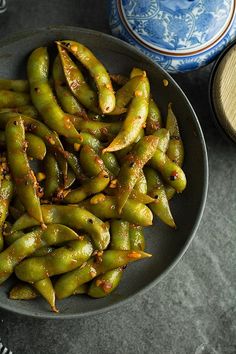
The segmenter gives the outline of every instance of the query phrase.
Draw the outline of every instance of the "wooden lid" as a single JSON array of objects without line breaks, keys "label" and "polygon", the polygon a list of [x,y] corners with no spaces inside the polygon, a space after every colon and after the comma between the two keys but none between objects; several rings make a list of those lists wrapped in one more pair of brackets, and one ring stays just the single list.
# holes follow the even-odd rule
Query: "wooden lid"
[{"label": "wooden lid", "polygon": [[215,73],[213,82],[212,93],[213,102],[216,114],[219,122],[228,135],[236,142],[236,45],[234,45],[224,56],[220,62]]}]

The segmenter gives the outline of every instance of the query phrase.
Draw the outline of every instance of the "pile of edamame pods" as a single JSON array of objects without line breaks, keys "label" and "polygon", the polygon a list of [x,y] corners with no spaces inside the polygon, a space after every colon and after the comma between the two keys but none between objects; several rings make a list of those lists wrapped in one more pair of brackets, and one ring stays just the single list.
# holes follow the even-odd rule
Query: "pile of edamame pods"
[{"label": "pile of edamame pods", "polygon": [[18,281],[9,294],[10,299],[29,300],[41,295],[50,304],[52,311],[58,311],[54,300],[85,293],[94,298],[105,297],[117,288],[127,263],[152,256],[145,252],[145,241],[143,228],[152,224],[153,214],[166,224],[174,228],[175,224],[168,202],[176,193],[180,193],[186,188],[186,179],[182,168],[184,151],[177,121],[170,103],[165,123],[158,107],[150,93],[150,86],[146,72],[137,68],[131,68],[130,77],[126,77],[121,74],[109,74],[104,66],[87,47],[73,40],[56,41],[57,55],[54,59],[46,47],[37,48],[30,54],[27,64],[27,80],[0,79],[0,247],[0,285],[14,273]]}]

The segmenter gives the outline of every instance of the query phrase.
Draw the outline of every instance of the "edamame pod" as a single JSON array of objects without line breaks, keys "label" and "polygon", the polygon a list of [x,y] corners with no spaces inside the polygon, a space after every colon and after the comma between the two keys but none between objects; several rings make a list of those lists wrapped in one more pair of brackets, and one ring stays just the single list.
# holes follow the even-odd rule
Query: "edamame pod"
[{"label": "edamame pod", "polygon": [[31,256],[32,257],[38,257],[45,256],[52,252],[54,249],[53,247],[49,246],[44,246],[34,252]]},{"label": "edamame pod", "polygon": [[0,109],[0,113],[11,113],[9,112],[15,113],[19,113],[28,116],[32,118],[37,118],[35,119],[41,120],[39,116],[38,112],[35,108],[34,106],[30,105],[27,105],[18,107],[10,108],[4,108]]},{"label": "edamame pod", "polygon": [[106,273],[99,276],[94,279],[89,287],[88,294],[90,297],[97,298],[101,298],[107,296],[117,288],[121,280],[123,273],[124,269],[121,267],[114,269],[107,272]]},{"label": "edamame pod", "polygon": [[148,192],[149,195],[154,198],[154,202],[149,204],[149,207],[155,215],[157,215],[163,222],[171,227],[175,228],[176,226],[172,215],[170,209],[167,197],[165,192],[165,188],[157,172],[151,168],[145,167],[144,172],[145,170],[145,175],[147,180]]},{"label": "edamame pod", "polygon": [[[45,158],[46,151],[46,147],[44,141],[39,137],[35,135],[30,133],[26,133],[25,136],[27,144],[27,151],[26,151],[28,156],[33,158],[34,159],[43,160],[44,156]],[[0,144],[1,146],[5,146],[6,145],[6,141],[5,132],[1,131],[0,132]]]},{"label": "edamame pod", "polygon": [[44,162],[45,174],[46,176],[44,188],[44,198],[48,199],[49,198],[56,194],[60,187],[60,172],[57,161],[56,160],[52,154],[48,152],[45,158]]},{"label": "edamame pod", "polygon": [[60,44],[57,45],[65,77],[68,85],[71,91],[78,100],[88,109],[97,113],[99,112],[98,105],[98,100],[96,92],[88,85],[82,73],[77,66],[70,57],[67,52]]},{"label": "edamame pod", "polygon": [[65,180],[67,173],[67,162],[64,155],[65,153],[63,146],[57,134],[49,129],[46,125],[39,121],[30,117],[16,113],[2,113],[0,116],[0,127],[5,128],[9,120],[19,118],[23,119],[24,124],[26,132],[32,133],[40,137],[48,148],[53,151],[54,154],[62,172]]},{"label": "edamame pod", "polygon": [[145,130],[147,135],[152,134],[156,131],[160,129],[162,126],[162,120],[161,113],[156,103],[153,98],[150,98],[149,105],[149,110],[146,122],[146,126]]},{"label": "edamame pod", "polygon": [[33,257],[26,259],[19,264],[15,268],[15,274],[19,279],[30,283],[34,283],[45,278],[65,273],[79,267],[91,257],[93,250],[92,245],[88,238],[84,236],[80,236],[80,240],[70,241],[66,245],[55,250],[51,253],[45,256],[39,257]]},{"label": "edamame pod", "polygon": [[150,166],[160,172],[164,180],[178,192],[181,193],[186,187],[186,177],[183,171],[177,164],[170,160],[168,156],[163,152],[157,148],[157,149],[150,161]]},{"label": "edamame pod", "polygon": [[97,176],[90,179],[86,181],[78,188],[70,191],[65,197],[63,201],[66,203],[73,204],[77,203],[85,199],[90,195],[98,193],[102,191],[106,188],[109,183],[110,180],[108,175],[105,171],[101,171]]},{"label": "edamame pod", "polygon": [[43,226],[44,224],[41,210],[40,205],[40,201],[38,195],[38,184],[35,176],[29,165],[28,159],[26,153],[25,136],[25,132],[23,122],[21,118],[16,119],[12,119],[7,123],[6,130],[6,137],[8,160],[9,165],[12,177],[15,183],[17,195],[26,209],[29,214],[34,218]]},{"label": "edamame pod", "polygon": [[116,197],[108,196],[103,195],[103,198],[98,199],[97,203],[95,204],[92,199],[81,202],[79,205],[84,208],[88,210],[95,215],[103,220],[116,219],[122,218],[120,219],[139,225],[144,226],[148,226],[152,224],[153,215],[150,209],[145,205],[136,201],[137,200],[128,199],[125,205],[120,214],[118,213],[117,208],[117,201]]},{"label": "edamame pod", "polygon": [[[121,280],[124,268],[125,267],[120,267],[109,271],[104,274],[97,277],[90,283],[88,294],[89,296],[98,298],[107,296],[108,295],[117,288]],[[110,249],[117,250],[130,250],[129,229],[129,223],[125,221],[119,220],[113,220],[111,223],[111,238]]]},{"label": "edamame pod", "polygon": [[57,308],[56,309],[55,298],[55,291],[54,289],[51,281],[50,278],[45,278],[33,284],[34,287],[39,293],[49,304],[53,312],[57,313],[59,312]]},{"label": "edamame pod", "polygon": [[122,164],[118,178],[117,198],[118,202],[118,210],[120,213],[130,195],[138,179],[144,165],[148,162],[155,152],[157,148],[159,142],[159,138],[151,135],[150,136],[146,136],[140,140],[126,157],[123,164]]},{"label": "edamame pod", "polygon": [[5,280],[9,278],[13,271],[15,266],[19,263],[25,258],[29,256],[38,249],[46,245],[60,244],[60,243],[71,240],[75,240],[79,238],[78,234],[71,229],[63,225],[52,224],[54,225],[48,225],[47,229],[43,231],[42,229],[38,227],[21,237],[10,245],[10,246],[0,253],[0,284],[2,284]]},{"label": "edamame pod", "polygon": [[181,167],[182,167],[184,158],[184,149],[183,144],[179,130],[178,123],[175,115],[172,109],[172,105],[170,102],[168,106],[168,111],[166,123],[166,128],[170,133],[170,140],[168,148],[166,153],[169,158],[174,162]]},{"label": "edamame pod", "polygon": [[130,224],[129,230],[130,244],[130,249],[133,250],[139,250],[144,251],[145,249],[145,239],[143,230],[142,226],[134,225],[135,224]]},{"label": "edamame pod", "polygon": [[86,112],[82,106],[73,95],[70,90],[67,86],[67,84],[63,69],[60,58],[58,55],[54,61],[53,68],[53,77],[56,94],[59,102],[60,103],[62,108],[65,112],[73,115],[86,116]]},{"label": "edamame pod", "polygon": [[[108,225],[104,223],[97,217],[88,211],[81,208],[75,205],[42,205],[41,208],[43,216],[44,222],[47,224],[56,223],[60,223],[72,228],[77,229],[82,229],[86,232],[91,235],[93,241],[96,249],[105,249],[108,245],[110,241],[110,237]],[[12,230],[13,232],[37,225],[38,224],[36,220],[27,214],[23,214],[13,225]]]},{"label": "edamame pod", "polygon": [[16,107],[23,106],[30,104],[30,97],[28,93],[16,92],[5,90],[0,90],[0,108],[12,108]]},{"label": "edamame pod", "polygon": [[103,150],[103,152],[109,152],[120,150],[126,147],[134,142],[144,125],[146,121],[148,113],[149,97],[150,92],[150,88],[148,79],[144,73],[140,78],[140,82],[135,93],[133,98],[130,104],[126,117],[118,134],[108,147]]},{"label": "edamame pod", "polygon": [[108,141],[107,140],[112,138],[117,134],[118,134],[121,128],[122,124],[123,123],[119,121],[115,122],[104,122],[100,121],[84,120],[81,118],[74,116],[70,116],[70,118],[75,127],[78,131],[82,131],[90,133],[92,135],[98,139],[104,141]]},{"label": "edamame pod", "polygon": [[30,88],[31,98],[35,106],[39,112],[42,116],[44,121],[51,129],[55,131],[60,135],[67,137],[79,137],[79,134],[71,122],[67,114],[65,114],[57,103],[52,91],[52,90],[48,81],[49,59],[48,54],[46,48],[41,47],[34,50],[31,54],[28,60],[27,67],[28,77]]},{"label": "edamame pod", "polygon": [[117,250],[130,250],[129,228],[129,222],[122,220],[112,220],[111,223],[111,236],[110,249]]},{"label": "edamame pod", "polygon": [[151,257],[151,255],[140,251],[127,251],[111,250],[107,250],[102,253],[102,255],[97,255],[93,257],[82,267],[76,269],[63,275],[56,281],[55,286],[56,297],[59,299],[62,299],[73,295],[77,288],[81,285],[88,282],[93,279],[97,276],[101,274],[105,273],[109,271],[123,266],[128,263],[148,257]]},{"label": "edamame pod", "polygon": [[[146,122],[146,126],[145,130],[147,135],[155,134],[154,133],[154,132],[162,127],[162,120],[161,113],[156,103],[152,97],[150,97],[149,103],[148,114]],[[142,70],[138,68],[133,68],[131,72],[130,77],[133,78],[143,74],[143,70]]]},{"label": "edamame pod", "polygon": [[[2,180],[1,179],[0,192],[0,253],[2,250],[4,245],[3,230],[3,226],[5,221],[8,214],[8,211],[9,205],[13,195],[13,185],[11,180],[6,178]],[[4,169],[3,163],[2,162],[0,169],[1,167],[1,177],[3,177],[3,173]],[[7,176],[8,178],[11,176]]]},{"label": "edamame pod", "polygon": [[[131,100],[135,94],[136,89],[137,90],[140,83],[140,76],[136,76],[128,81],[128,82],[117,91],[115,97],[116,95],[116,106],[120,108],[126,107]],[[141,77],[143,74],[144,73],[141,73]]]},{"label": "edamame pod", "polygon": [[29,90],[29,85],[27,80],[20,80],[4,79],[0,79],[0,90],[8,90],[18,92],[28,92]]},{"label": "edamame pod", "polygon": [[68,40],[64,40],[56,43],[65,48],[69,51],[88,69],[96,84],[98,92],[99,105],[103,113],[109,113],[113,111],[115,107],[115,96],[113,90],[112,84],[108,73],[103,65],[94,55],[90,50],[80,43],[73,41]]},{"label": "edamame pod", "polygon": [[68,169],[67,177],[64,184],[64,188],[66,189],[71,187],[75,181],[76,179],[76,177],[74,173],[71,169]]},{"label": "edamame pod", "polygon": [[41,138],[36,135],[30,133],[26,133],[25,135],[26,141],[28,144],[26,154],[31,157],[39,160],[43,160],[46,154],[46,147],[44,142]]},{"label": "edamame pod", "polygon": [[144,174],[143,170],[141,170],[139,176],[139,177],[134,187],[135,188],[133,189],[139,193],[147,194],[147,183],[146,178]]},{"label": "edamame pod", "polygon": [[11,290],[9,294],[9,298],[13,300],[30,300],[35,299],[38,295],[37,291],[35,291],[33,287],[30,285],[26,283],[18,283],[18,284],[14,286]]},{"label": "edamame pod", "polygon": [[97,176],[100,172],[104,171],[108,172],[103,161],[97,153],[88,145],[83,145],[80,151],[80,163],[83,170],[88,177],[92,177]]}]

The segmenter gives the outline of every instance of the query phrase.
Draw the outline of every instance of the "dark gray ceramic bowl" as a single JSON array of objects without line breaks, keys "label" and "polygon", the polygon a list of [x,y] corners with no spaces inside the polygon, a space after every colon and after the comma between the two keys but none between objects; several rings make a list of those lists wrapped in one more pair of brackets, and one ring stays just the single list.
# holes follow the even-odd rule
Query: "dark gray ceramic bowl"
[{"label": "dark gray ceramic bowl", "polygon": [[[112,295],[106,298],[95,300],[85,296],[76,296],[58,302],[60,313],[56,315],[50,312],[46,303],[40,299],[28,302],[8,300],[7,294],[12,283],[11,279],[0,288],[0,307],[21,314],[44,318],[77,318],[115,308],[134,298],[134,295],[147,291],[153,286],[157,284],[178,261],[182,257],[194,236],[200,221],[206,200],[208,180],[208,173],[207,154],[203,135],[195,113],[186,97],[174,80],[160,67],[131,46],[111,36],[89,30],[69,27],[50,27],[24,33],[0,42],[0,77],[21,78],[26,77],[26,61],[28,56],[33,49],[40,46],[52,45],[53,41],[57,39],[71,39],[80,41],[92,49],[105,65],[111,73],[119,73],[128,74],[133,67],[137,66],[146,70],[150,79],[153,94],[165,116],[168,102],[173,102],[173,107],[178,119],[186,151],[184,167],[187,177],[188,183],[186,191],[181,195],[176,196],[171,202],[171,206],[178,228],[177,230],[172,230],[164,225],[158,220],[155,220],[154,225],[146,230],[147,251],[153,254],[153,258],[132,264],[126,270],[120,286]],[[163,79],[168,79],[169,83],[167,87],[163,87]]]}]

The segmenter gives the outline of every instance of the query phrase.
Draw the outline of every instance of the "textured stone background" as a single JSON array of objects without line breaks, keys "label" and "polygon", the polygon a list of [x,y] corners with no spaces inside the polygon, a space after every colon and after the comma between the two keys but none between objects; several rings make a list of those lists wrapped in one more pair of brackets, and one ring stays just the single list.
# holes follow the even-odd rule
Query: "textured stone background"
[{"label": "textured stone background", "polygon": [[[50,353],[85,354],[89,353],[117,354],[121,353],[198,354],[236,354],[236,262],[236,147],[224,140],[213,125],[210,115],[208,101],[208,83],[211,66],[209,66],[194,73],[174,76],[187,94],[199,117],[206,139],[209,157],[210,174],[208,199],[203,218],[195,239],[184,257],[170,274],[157,286],[143,296],[137,297],[134,303],[109,313],[80,320],[56,321],[30,319],[10,314],[0,310],[0,338],[16,354],[34,353],[32,354]],[[20,30],[58,24],[86,27],[109,33],[107,8],[108,0],[8,0],[9,6],[8,12],[0,16],[0,34],[1,38]]]}]

